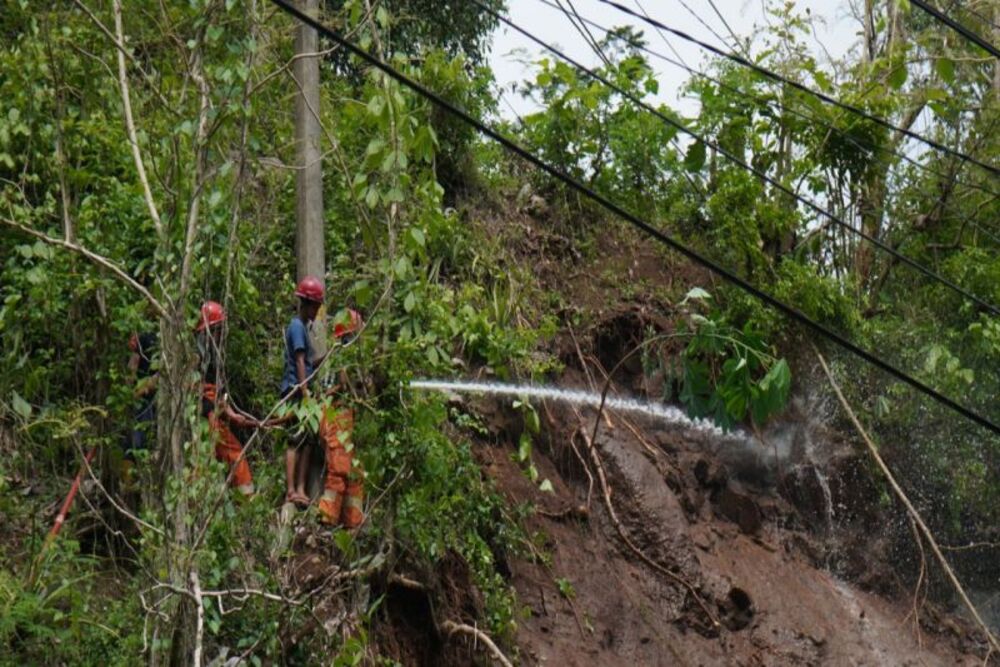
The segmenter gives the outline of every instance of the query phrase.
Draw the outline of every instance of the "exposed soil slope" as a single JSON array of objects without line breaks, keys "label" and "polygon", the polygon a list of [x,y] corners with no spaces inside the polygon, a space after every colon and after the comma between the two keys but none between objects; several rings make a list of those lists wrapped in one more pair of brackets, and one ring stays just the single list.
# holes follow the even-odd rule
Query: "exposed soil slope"
[{"label": "exposed soil slope", "polygon": [[[511,563],[513,585],[531,614],[521,621],[517,641],[524,664],[577,665],[608,664],[677,665],[886,665],[982,664],[982,656],[963,623],[931,623],[926,616],[919,638],[906,601],[892,601],[838,579],[819,566],[820,542],[809,530],[781,526],[805,526],[802,515],[778,495],[754,490],[734,479],[706,442],[696,442],[654,424],[617,415],[602,424],[595,446],[610,485],[614,510],[631,541],[650,559],[673,574],[668,576],[645,562],[623,540],[607,510],[597,480],[586,515],[576,508],[586,506],[589,483],[568,441],[577,427],[593,428],[593,412],[578,415],[552,403],[546,407],[553,450],[534,458],[541,474],[554,483],[555,493],[541,493],[512,459],[513,448],[483,445],[479,451],[486,471],[513,502],[532,501],[540,510],[527,524],[546,538],[542,550],[552,555],[550,566],[529,558]],[[498,425],[510,419],[501,406],[482,401],[476,406]],[[576,435],[576,447],[586,457],[584,437]]]}]

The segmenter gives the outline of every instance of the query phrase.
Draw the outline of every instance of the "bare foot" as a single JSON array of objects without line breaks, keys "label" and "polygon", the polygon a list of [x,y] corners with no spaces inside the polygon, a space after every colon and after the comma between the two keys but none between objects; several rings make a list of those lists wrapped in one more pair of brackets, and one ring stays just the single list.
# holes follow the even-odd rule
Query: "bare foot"
[{"label": "bare foot", "polygon": [[298,506],[303,507],[307,507],[311,502],[309,497],[305,494],[301,492],[294,492],[290,494],[290,500]]}]

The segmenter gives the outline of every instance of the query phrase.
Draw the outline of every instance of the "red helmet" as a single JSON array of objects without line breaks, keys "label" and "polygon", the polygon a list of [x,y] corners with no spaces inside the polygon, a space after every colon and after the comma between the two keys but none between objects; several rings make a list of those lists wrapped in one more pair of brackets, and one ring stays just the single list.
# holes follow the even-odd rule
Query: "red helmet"
[{"label": "red helmet", "polygon": [[195,329],[196,332],[201,332],[207,327],[213,326],[226,320],[225,311],[220,303],[213,301],[207,301],[202,304],[199,321]]},{"label": "red helmet", "polygon": [[312,276],[306,276],[299,282],[295,291],[296,296],[313,302],[322,303],[324,299],[324,287],[322,282],[318,279]]},{"label": "red helmet", "polygon": [[339,339],[349,334],[355,334],[360,330],[362,323],[362,319],[359,313],[352,309],[348,309],[349,321],[346,323],[339,322],[334,325],[334,336]]}]

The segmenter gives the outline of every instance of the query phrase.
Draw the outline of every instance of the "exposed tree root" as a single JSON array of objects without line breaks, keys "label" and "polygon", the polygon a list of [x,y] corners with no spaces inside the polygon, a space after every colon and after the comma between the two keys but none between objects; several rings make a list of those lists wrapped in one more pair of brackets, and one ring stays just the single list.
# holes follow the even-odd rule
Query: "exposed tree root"
[{"label": "exposed tree root", "polygon": [[445,620],[439,626],[443,633],[449,636],[457,633],[472,636],[476,642],[481,642],[489,651],[496,661],[505,667],[513,667],[512,663],[500,650],[489,636],[477,628],[466,624],[456,622],[449,620]]}]

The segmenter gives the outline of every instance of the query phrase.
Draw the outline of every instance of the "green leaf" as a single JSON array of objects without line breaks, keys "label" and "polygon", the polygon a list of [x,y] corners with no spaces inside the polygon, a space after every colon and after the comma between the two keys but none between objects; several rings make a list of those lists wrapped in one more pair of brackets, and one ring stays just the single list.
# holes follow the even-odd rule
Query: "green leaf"
[{"label": "green leaf", "polygon": [[696,172],[701,170],[705,163],[706,159],[706,147],[703,141],[697,141],[688,148],[684,161],[684,167],[690,172]]},{"label": "green leaf", "polygon": [[954,61],[950,58],[942,57],[934,60],[934,68],[939,77],[946,83],[950,84],[954,83],[955,73]]},{"label": "green leaf", "polygon": [[15,391],[12,392],[11,406],[16,413],[24,419],[26,420],[30,418],[32,411],[32,406],[26,401]]},{"label": "green leaf", "polygon": [[405,296],[403,306],[405,312],[410,313],[416,305],[416,299],[412,291]]},{"label": "green leaf", "polygon": [[[379,94],[372,97],[367,104],[367,110],[369,114],[377,117],[381,115],[385,106],[385,99]],[[377,139],[375,141],[382,141]]]},{"label": "green leaf", "polygon": [[532,450],[532,438],[526,433],[522,433],[519,440],[518,457],[518,461],[525,462],[530,459]]},{"label": "green leaf", "polygon": [[892,88],[897,90],[901,88],[908,78],[908,69],[902,64],[893,68],[889,75],[888,82]]},{"label": "green leaf", "polygon": [[538,414],[534,409],[529,409],[525,416],[526,425],[532,434],[536,434],[540,433],[540,422]]},{"label": "green leaf", "polygon": [[832,92],[833,88],[832,82],[828,75],[823,71],[818,69],[812,72],[815,81],[820,89],[825,92]]},{"label": "green leaf", "polygon": [[344,530],[337,530],[333,535],[333,540],[339,551],[346,554],[350,548],[353,541],[353,539],[350,533]]},{"label": "green leaf", "polygon": [[393,268],[397,278],[401,280],[405,279],[410,267],[408,258],[404,256],[397,259]]},{"label": "green leaf", "polygon": [[696,286],[690,289],[685,296],[681,303],[682,304],[686,303],[690,300],[696,300],[701,301],[711,299],[711,294],[702,288]]},{"label": "green leaf", "polygon": [[539,490],[543,492],[554,493],[554,489],[552,484],[550,480],[546,477],[539,485]]},{"label": "green leaf", "polygon": [[404,200],[404,196],[402,190],[397,187],[393,187],[383,194],[382,198],[385,203],[402,203]]},{"label": "green leaf", "polygon": [[425,247],[426,243],[426,238],[423,230],[417,227],[410,228],[410,234],[416,244],[420,247]]}]

